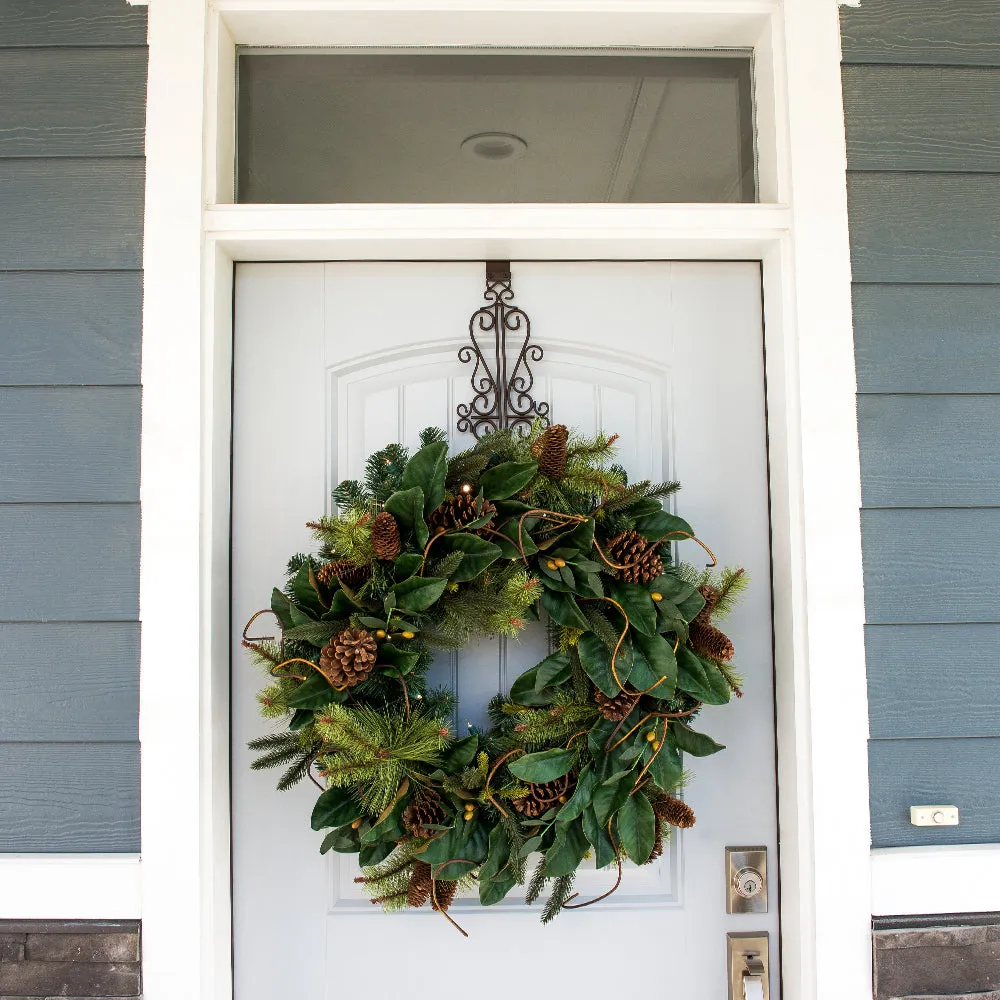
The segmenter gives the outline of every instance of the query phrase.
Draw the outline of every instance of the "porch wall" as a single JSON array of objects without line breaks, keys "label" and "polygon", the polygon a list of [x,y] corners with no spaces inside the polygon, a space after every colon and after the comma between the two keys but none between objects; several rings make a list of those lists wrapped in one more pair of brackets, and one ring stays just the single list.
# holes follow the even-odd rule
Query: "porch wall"
[{"label": "porch wall", "polygon": [[0,341],[0,580],[0,852],[132,852],[138,850],[138,506],[139,374],[146,18],[143,8],[130,8],[121,0],[8,0],[0,5]]},{"label": "porch wall", "polygon": [[[1000,226],[1000,1],[864,0],[858,9],[843,8],[843,78],[847,130],[862,472],[868,666],[872,741],[870,745],[872,833],[874,847],[999,842],[1000,833],[1000,687],[997,668],[1000,641]],[[910,826],[908,807],[919,803],[954,804],[960,808],[961,825],[940,829]]]}]

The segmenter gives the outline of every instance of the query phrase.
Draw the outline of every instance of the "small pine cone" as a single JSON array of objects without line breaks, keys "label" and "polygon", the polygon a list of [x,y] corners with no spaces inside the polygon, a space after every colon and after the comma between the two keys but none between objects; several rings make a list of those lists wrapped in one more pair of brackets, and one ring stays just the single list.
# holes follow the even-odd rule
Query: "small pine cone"
[{"label": "small pine cone", "polygon": [[552,479],[561,479],[565,471],[567,459],[568,428],[564,425],[558,424],[548,427],[536,440],[532,446],[532,455],[538,462],[540,473]]},{"label": "small pine cone", "polygon": [[646,584],[651,582],[663,573],[663,564],[655,545],[651,544],[638,531],[628,530],[616,536],[608,544],[608,558],[615,564],[624,568],[616,571],[620,578],[629,583]]},{"label": "small pine cone", "polygon": [[408,903],[410,907],[419,908],[423,906],[430,896],[432,884],[432,867],[425,862],[418,860],[414,862],[413,869],[408,885],[407,894]]},{"label": "small pine cone", "polygon": [[659,816],[654,813],[654,844],[650,856],[644,864],[650,864],[662,856],[664,849],[664,838],[663,821]]},{"label": "small pine cone", "polygon": [[706,585],[698,586],[698,590],[705,600],[705,604],[692,621],[691,624],[708,624],[713,610],[717,603],[719,598],[718,591],[710,585]]},{"label": "small pine cone", "polygon": [[321,671],[335,688],[347,688],[366,680],[376,665],[377,645],[371,633],[364,629],[349,629],[338,634],[321,650],[319,667]]},{"label": "small pine cone", "polygon": [[326,562],[316,573],[316,578],[322,584],[329,587],[337,580],[344,586],[354,592],[360,589],[367,581],[370,575],[370,568],[347,559],[341,559],[331,562]]},{"label": "small pine cone", "polygon": [[692,827],[696,821],[695,813],[689,805],[673,796],[667,795],[653,803],[654,814],[663,821],[673,826],[686,829]]},{"label": "small pine cone", "polygon": [[529,790],[527,794],[512,801],[513,807],[520,813],[530,819],[538,818],[552,807],[566,802],[575,788],[576,780],[574,775],[568,774],[549,782],[538,784],[528,783]]},{"label": "small pine cone", "polygon": [[415,837],[430,838],[435,836],[440,832],[428,826],[442,826],[446,821],[447,817],[440,797],[432,791],[425,791],[411,801],[404,810],[401,818],[404,827]]},{"label": "small pine cone", "polygon": [[372,544],[376,557],[381,560],[393,560],[398,556],[401,550],[401,540],[398,525],[392,514],[386,511],[382,511],[373,519],[371,538]]},{"label": "small pine cone", "polygon": [[[451,498],[444,501],[428,515],[427,522],[432,536],[446,530],[461,529],[467,525],[483,517],[493,517],[497,510],[490,501],[472,496],[471,487],[469,491],[461,491]],[[488,527],[491,522],[487,521],[480,529]]]},{"label": "small pine cone", "polygon": [[729,662],[735,654],[735,647],[727,635],[713,625],[692,622],[689,628],[689,643],[695,651],[711,659],[723,662]]},{"label": "small pine cone", "polygon": [[627,717],[638,701],[639,695],[623,691],[612,697],[608,697],[599,689],[595,689],[594,698],[599,712],[606,720],[619,721]]},{"label": "small pine cone", "polygon": [[456,895],[458,887],[458,881],[445,881],[438,879],[434,883],[434,889],[432,905],[433,909],[437,911],[446,912],[452,903]]}]

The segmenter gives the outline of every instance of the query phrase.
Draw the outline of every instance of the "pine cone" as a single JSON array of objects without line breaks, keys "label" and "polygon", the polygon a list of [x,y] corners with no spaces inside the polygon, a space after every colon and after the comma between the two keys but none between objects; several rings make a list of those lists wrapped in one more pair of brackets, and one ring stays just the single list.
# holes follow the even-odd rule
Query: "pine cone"
[{"label": "pine cone", "polygon": [[[493,517],[497,510],[490,501],[472,496],[471,488],[467,491],[463,491],[446,500],[431,512],[427,519],[428,525],[432,536],[447,530],[459,529],[484,516]],[[487,521],[480,529],[489,527],[492,521]]]},{"label": "pine cone", "polygon": [[409,906],[416,908],[421,908],[430,896],[432,884],[432,869],[430,865],[420,860],[416,860],[413,865],[413,870],[408,884],[407,897]]},{"label": "pine cone", "polygon": [[705,603],[702,608],[692,620],[691,624],[708,624],[712,613],[718,601],[719,597],[718,591],[710,585],[706,585],[698,586],[697,590],[703,596]]},{"label": "pine cone", "polygon": [[335,688],[347,688],[366,680],[376,665],[377,645],[372,635],[366,630],[349,628],[338,634],[321,650],[319,669]]},{"label": "pine cone", "polygon": [[358,590],[368,581],[370,574],[370,568],[347,559],[340,559],[323,565],[316,573],[316,577],[319,582],[327,586],[331,586],[335,579],[353,592]]},{"label": "pine cone", "polygon": [[539,471],[544,475],[553,479],[560,479],[565,472],[567,460],[567,447],[569,432],[565,425],[557,424],[549,427],[536,439],[531,448],[532,456],[538,461]]},{"label": "pine cone", "polygon": [[646,584],[651,582],[663,573],[662,561],[657,551],[657,546],[650,544],[638,531],[628,530],[620,533],[608,543],[608,558],[614,563],[625,568],[616,571],[617,575],[627,583]]},{"label": "pine cone", "polygon": [[683,801],[671,795],[667,795],[653,803],[654,814],[666,823],[679,828],[690,828],[695,824],[696,818],[693,809]]},{"label": "pine cone", "polygon": [[695,651],[711,659],[723,662],[729,662],[735,654],[735,647],[727,635],[713,625],[698,623],[694,621],[689,627],[689,643]]},{"label": "pine cone", "polygon": [[458,881],[445,881],[438,879],[434,883],[434,889],[432,906],[434,910],[444,912],[448,910],[454,899],[458,888]]},{"label": "pine cone", "polygon": [[664,838],[663,821],[654,811],[654,844],[650,856],[644,864],[649,864],[661,857],[664,851]]},{"label": "pine cone", "polygon": [[371,538],[372,544],[376,557],[381,560],[393,560],[398,556],[401,550],[401,540],[398,525],[392,514],[386,511],[382,511],[373,519]]},{"label": "pine cone", "polygon": [[431,791],[424,791],[407,805],[401,817],[403,825],[413,836],[427,838],[435,837],[440,831],[428,827],[442,825],[446,822],[447,816],[439,796]]},{"label": "pine cone", "polygon": [[512,801],[513,807],[521,814],[530,819],[538,818],[551,808],[567,801],[575,787],[576,779],[574,775],[568,774],[546,783],[536,784],[528,783],[529,790],[527,794]]},{"label": "pine cone", "polygon": [[619,721],[627,717],[638,701],[639,695],[624,691],[620,691],[617,695],[610,697],[606,696],[600,689],[595,689],[594,698],[599,712],[606,720]]}]

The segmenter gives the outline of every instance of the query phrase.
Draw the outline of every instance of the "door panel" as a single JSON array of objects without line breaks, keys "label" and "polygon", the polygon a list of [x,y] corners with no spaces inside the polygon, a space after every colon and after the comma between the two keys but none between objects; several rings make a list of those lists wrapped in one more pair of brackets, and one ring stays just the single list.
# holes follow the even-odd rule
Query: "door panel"
[{"label": "door panel", "polygon": [[[657,863],[627,870],[620,892],[590,909],[565,913],[544,929],[517,895],[486,911],[473,900],[455,903],[455,915],[472,936],[465,941],[431,911],[383,915],[354,884],[354,858],[318,855],[319,837],[307,828],[315,788],[309,784],[278,796],[270,773],[250,773],[245,742],[266,731],[253,698],[261,679],[234,648],[233,697],[234,922],[237,1000],[393,994],[392,978],[378,982],[378,962],[406,971],[409,986],[440,989],[442,974],[472,985],[482,997],[506,996],[519,976],[483,974],[516,951],[524,955],[533,994],[596,996],[620,988],[622,966],[608,940],[655,947],[663,962],[629,965],[643,995],[712,1000],[725,995],[725,931],[771,931],[772,967],[777,968],[777,888],[772,878],[769,915],[725,915],[724,847],[728,844],[767,844],[771,872],[777,872],[764,397],[759,268],[752,263],[514,263],[515,302],[527,311],[544,358],[535,365],[535,398],[550,401],[554,421],[621,434],[619,458],[632,478],[681,479],[678,508],[721,558],[745,566],[756,582],[729,624],[746,681],[743,701],[705,712],[705,728],[730,750],[692,765],[696,775],[686,795],[699,817],[693,830],[675,836]],[[237,269],[234,420],[233,611],[236,632],[280,580],[287,555],[313,546],[306,522],[329,508],[329,492],[342,478],[359,475],[368,454],[392,440],[414,445],[423,426],[443,426],[455,451],[472,439],[457,433],[455,407],[470,398],[471,367],[457,361],[472,311],[482,303],[482,263],[397,263],[243,264]],[[535,625],[517,640],[483,640],[435,662],[433,678],[457,689],[457,730],[484,722],[487,700],[546,653],[545,629]],[[582,872],[577,884],[582,898],[600,894],[614,882],[613,870]],[[703,563],[704,551],[689,541],[679,545],[679,558]],[[444,972],[427,959],[447,948]]]}]

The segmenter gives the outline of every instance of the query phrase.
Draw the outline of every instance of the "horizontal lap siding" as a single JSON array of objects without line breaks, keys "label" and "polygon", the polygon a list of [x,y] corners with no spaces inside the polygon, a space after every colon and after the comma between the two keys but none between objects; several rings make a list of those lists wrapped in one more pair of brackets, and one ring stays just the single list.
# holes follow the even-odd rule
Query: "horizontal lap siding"
[{"label": "horizontal lap siding", "polygon": [[138,660],[139,454],[143,152],[146,56],[144,11],[115,0],[14,1],[0,4],[0,254],[0,464],[0,580],[0,852],[130,852],[139,850]]},{"label": "horizontal lap siding", "polygon": [[[872,833],[875,847],[1000,841],[1000,556],[1000,171],[1000,0],[866,0],[859,9],[842,11],[845,103],[858,376],[870,712]],[[953,803],[960,808],[961,824],[944,830],[909,825],[908,807],[920,803]]]}]

